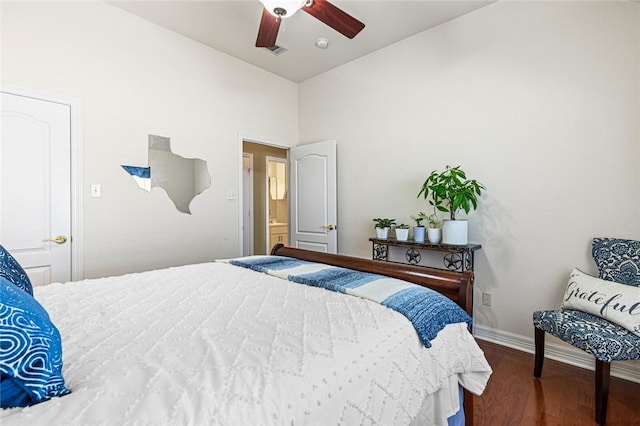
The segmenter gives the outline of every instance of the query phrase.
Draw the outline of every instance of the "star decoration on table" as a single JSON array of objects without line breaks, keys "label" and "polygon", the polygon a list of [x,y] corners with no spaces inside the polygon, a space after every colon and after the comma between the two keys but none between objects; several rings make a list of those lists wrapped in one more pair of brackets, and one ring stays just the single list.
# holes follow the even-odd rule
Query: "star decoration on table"
[{"label": "star decoration on table", "polygon": [[420,262],[421,258],[420,252],[414,248],[410,248],[406,253],[406,257],[407,261],[411,264],[417,264]]},{"label": "star decoration on table", "polygon": [[451,253],[447,253],[444,257],[443,261],[445,266],[448,270],[455,271],[461,270],[462,260],[462,256],[458,253],[453,252]]},{"label": "star decoration on table", "polygon": [[374,244],[374,259],[379,260],[386,260],[387,256],[387,246],[385,245],[380,245],[376,244],[375,246]]},{"label": "star decoration on table", "polygon": [[464,270],[472,270],[473,265],[472,264],[472,257],[470,253],[465,252],[463,255],[464,257]]}]

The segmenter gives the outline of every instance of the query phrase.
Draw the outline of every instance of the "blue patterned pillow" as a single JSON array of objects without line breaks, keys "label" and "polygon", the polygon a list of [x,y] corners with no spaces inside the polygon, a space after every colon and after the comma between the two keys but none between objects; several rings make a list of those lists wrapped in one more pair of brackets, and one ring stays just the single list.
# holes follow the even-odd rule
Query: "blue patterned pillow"
[{"label": "blue patterned pillow", "polygon": [[8,251],[0,244],[0,276],[32,295],[33,295],[32,285],[27,275],[24,270]]},{"label": "blue patterned pillow", "polygon": [[640,286],[640,241],[611,238],[593,238],[592,253],[595,262],[599,270],[599,278],[624,284],[636,286]]},{"label": "blue patterned pillow", "polygon": [[4,278],[0,277],[0,407],[5,408],[30,405],[45,401],[55,396],[62,396],[70,392],[65,386],[61,372],[62,368],[62,351],[60,333],[50,320],[46,311],[34,298]]}]

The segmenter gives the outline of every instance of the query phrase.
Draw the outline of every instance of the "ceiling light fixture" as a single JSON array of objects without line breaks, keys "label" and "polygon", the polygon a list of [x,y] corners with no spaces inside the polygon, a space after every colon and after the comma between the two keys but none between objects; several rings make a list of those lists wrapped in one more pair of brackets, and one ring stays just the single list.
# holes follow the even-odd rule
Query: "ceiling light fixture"
[{"label": "ceiling light fixture", "polygon": [[302,7],[312,3],[312,1],[307,2],[307,0],[259,0],[264,6],[267,11],[274,16],[281,18],[287,18],[291,16]]}]

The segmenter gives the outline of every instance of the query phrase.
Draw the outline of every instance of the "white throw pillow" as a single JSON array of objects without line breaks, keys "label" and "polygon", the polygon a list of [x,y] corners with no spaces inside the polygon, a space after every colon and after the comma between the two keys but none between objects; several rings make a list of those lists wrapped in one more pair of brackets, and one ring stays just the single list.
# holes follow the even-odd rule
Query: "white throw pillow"
[{"label": "white throw pillow", "polygon": [[640,287],[622,284],[604,280],[589,275],[576,268],[571,274],[563,300],[561,309],[569,309],[583,311],[601,317],[626,329],[640,337]]}]

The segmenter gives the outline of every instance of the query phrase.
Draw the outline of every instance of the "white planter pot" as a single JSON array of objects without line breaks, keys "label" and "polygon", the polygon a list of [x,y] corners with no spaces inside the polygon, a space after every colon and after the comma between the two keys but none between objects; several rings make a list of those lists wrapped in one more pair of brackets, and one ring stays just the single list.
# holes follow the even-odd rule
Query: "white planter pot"
[{"label": "white planter pot", "polygon": [[382,239],[388,239],[389,227],[381,228],[377,227],[375,228],[376,230],[377,238]]},{"label": "white planter pot", "polygon": [[428,238],[429,242],[433,244],[438,244],[441,242],[442,238],[442,229],[440,228],[428,228],[427,230]]},{"label": "white planter pot", "polygon": [[417,242],[424,242],[425,240],[425,227],[420,226],[420,227],[417,226],[413,228],[414,237],[414,241]]},{"label": "white planter pot", "polygon": [[463,245],[468,244],[468,220],[445,220],[443,228],[443,235],[442,242],[445,244],[459,245]]},{"label": "white planter pot", "polygon": [[408,228],[404,229],[400,229],[396,228],[395,231],[396,235],[396,239],[400,241],[407,241],[408,239],[409,234],[409,230]]}]

